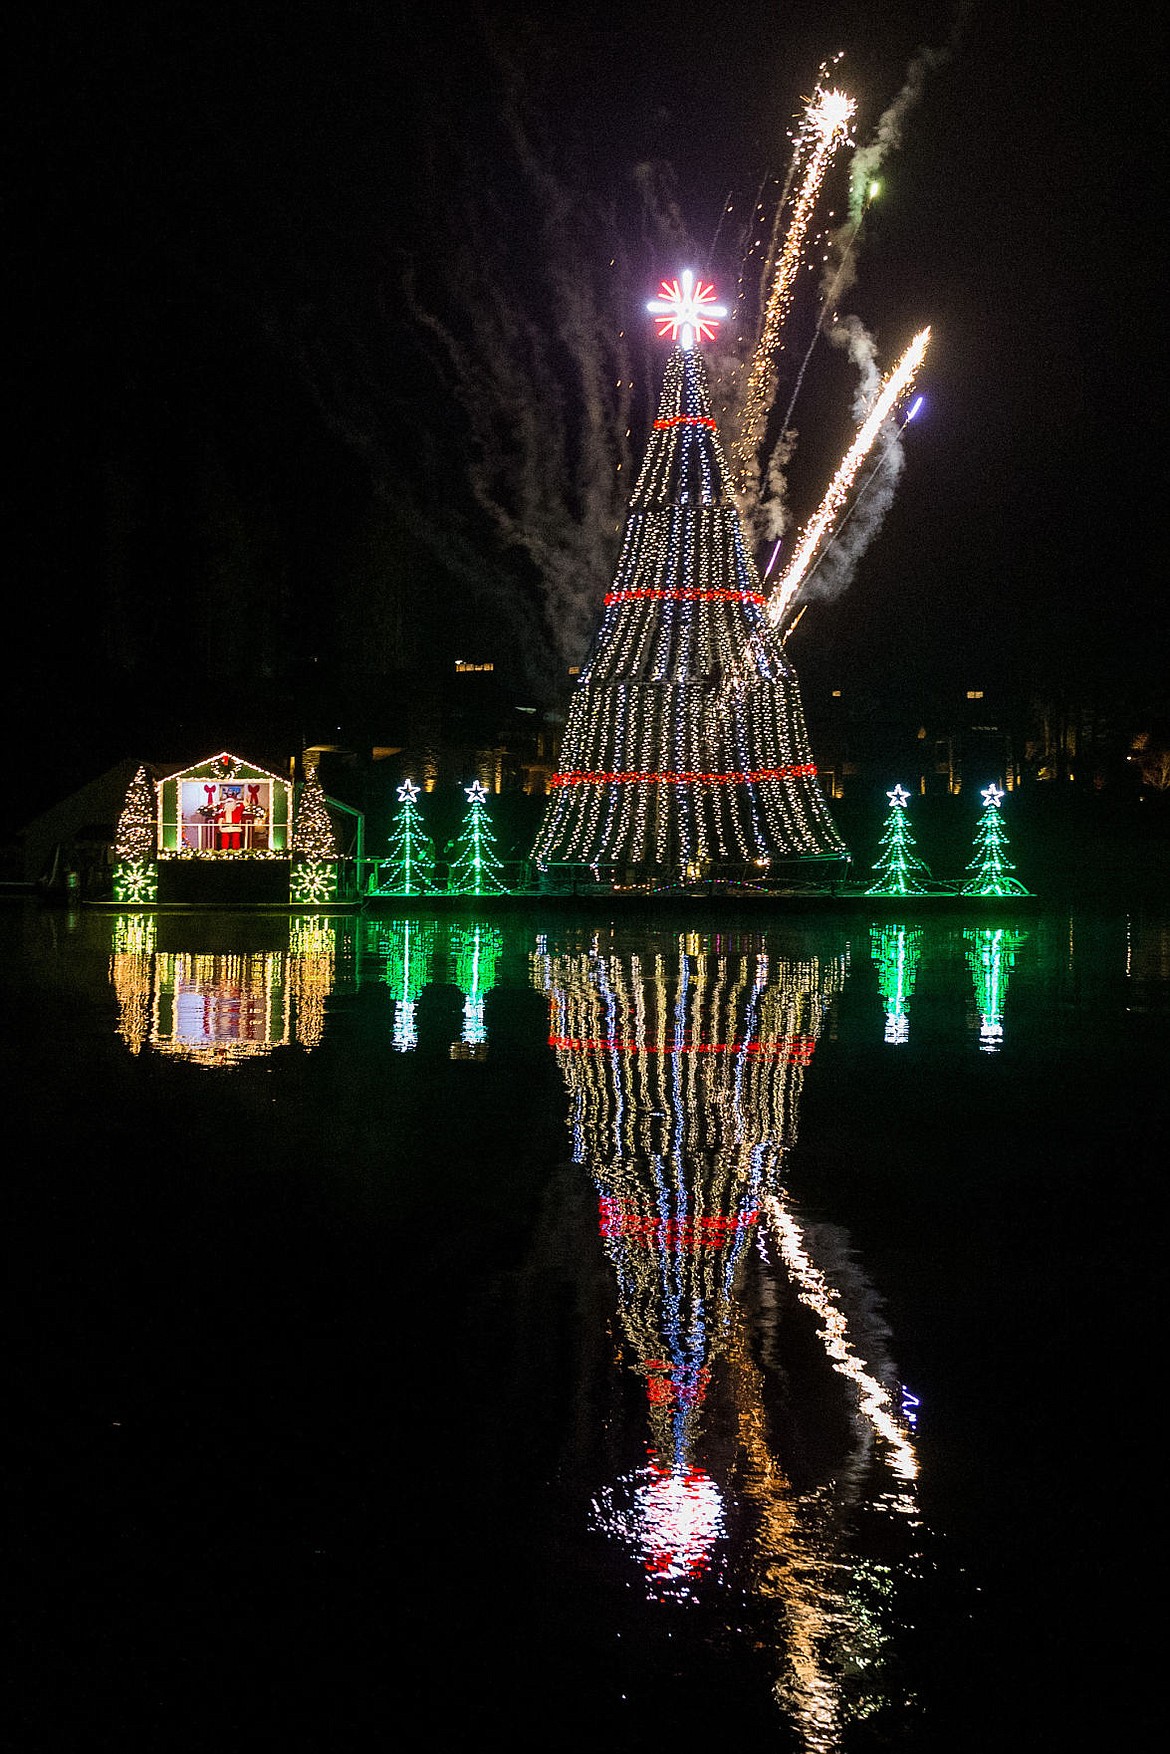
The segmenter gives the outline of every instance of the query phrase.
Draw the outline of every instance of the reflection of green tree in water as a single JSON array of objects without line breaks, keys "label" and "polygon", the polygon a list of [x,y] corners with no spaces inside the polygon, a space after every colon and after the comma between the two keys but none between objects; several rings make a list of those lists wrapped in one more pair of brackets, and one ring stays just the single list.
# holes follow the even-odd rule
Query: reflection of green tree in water
[{"label": "reflection of green tree in water", "polygon": [[871,925],[871,951],[877,969],[879,988],[886,1010],[885,1042],[892,1044],[904,1044],[909,1038],[908,1002],[913,992],[921,953],[922,931],[920,927],[898,923]]},{"label": "reflection of green tree in water", "polygon": [[416,1006],[422,990],[430,980],[433,960],[435,929],[434,922],[403,919],[390,921],[378,929],[378,949],[385,959],[385,980],[394,997],[393,1047],[395,1051],[404,1052],[417,1046]]},{"label": "reflection of green tree in water", "polygon": [[1027,933],[1006,929],[969,928],[964,933],[968,965],[974,981],[975,999],[980,1018],[980,1049],[985,1052],[997,1052],[1003,1042],[1003,1018],[1009,975],[1014,966],[1017,952],[1026,940]]},{"label": "reflection of green tree in water", "polygon": [[478,925],[454,927],[451,932],[451,948],[454,964],[455,981],[464,995],[462,1042],[473,1049],[486,1042],[486,1029],[484,1021],[484,1000],[488,991],[496,984],[496,970],[502,947],[502,937],[498,927]]},{"label": "reflection of green tree in water", "polygon": [[[643,1379],[650,1438],[647,1463],[600,1492],[593,1506],[597,1525],[625,1540],[641,1561],[652,1597],[687,1601],[731,1559],[734,1522],[753,1528],[748,1586],[776,1630],[781,1669],[776,1695],[810,1751],[836,1749],[842,1724],[881,1692],[866,1591],[842,1550],[841,1524],[865,1489],[874,1449],[896,1477],[881,1483],[887,1499],[905,1511],[915,1463],[888,1391],[857,1354],[840,1302],[783,1196],[783,1163],[794,1138],[801,1087],[831,998],[844,982],[844,958],[773,955],[765,940],[754,937],[718,954],[684,936],[646,954],[546,953],[534,958],[534,981],[549,995],[552,1041],[567,1085],[574,1160],[587,1168],[597,1187],[601,1236],[616,1276],[620,1319],[632,1370]],[[855,1406],[853,1451],[841,1480],[797,1490],[783,1466],[743,1299],[749,1267],[812,1312],[828,1364],[850,1380]],[[852,1664],[861,1678],[852,1700],[846,1678]]]}]

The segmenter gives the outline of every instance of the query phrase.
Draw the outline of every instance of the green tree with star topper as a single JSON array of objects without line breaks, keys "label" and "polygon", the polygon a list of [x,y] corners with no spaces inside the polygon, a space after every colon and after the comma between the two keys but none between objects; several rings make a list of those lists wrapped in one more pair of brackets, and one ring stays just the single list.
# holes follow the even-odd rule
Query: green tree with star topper
[{"label": "green tree with star topper", "polygon": [[1007,839],[1000,810],[1004,791],[993,782],[981,791],[984,809],[979,821],[974,842],[974,855],[967,868],[971,876],[960,892],[963,896],[1001,896],[1024,895],[1029,893],[1023,884],[1011,874],[1015,868],[1006,856]]},{"label": "green tree with star topper", "polygon": [[869,895],[918,895],[926,892],[918,879],[920,875],[929,880],[929,868],[913,853],[914,841],[908,826],[907,807],[909,793],[898,784],[887,794],[891,805],[879,845],[879,856],[873,868],[878,880],[865,891]]},{"label": "green tree with star topper", "polygon": [[457,894],[503,894],[509,893],[503,881],[502,865],[494,849],[494,837],[485,806],[486,788],[477,780],[465,789],[469,807],[454,845],[454,855],[449,868],[448,891]]},{"label": "green tree with star topper", "polygon": [[419,788],[409,777],[397,789],[399,807],[394,816],[388,843],[388,856],[379,868],[376,890],[377,894],[406,896],[434,894],[435,851],[433,842],[426,832],[417,803]]}]

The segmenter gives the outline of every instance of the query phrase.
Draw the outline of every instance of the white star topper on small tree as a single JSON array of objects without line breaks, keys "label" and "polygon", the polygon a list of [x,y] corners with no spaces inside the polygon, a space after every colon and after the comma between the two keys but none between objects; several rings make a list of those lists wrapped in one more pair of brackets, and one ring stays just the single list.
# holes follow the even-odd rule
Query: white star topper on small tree
[{"label": "white star topper on small tree", "polygon": [[483,804],[487,795],[487,790],[478,779],[464,789],[469,802]]},{"label": "white star topper on small tree", "polygon": [[891,790],[886,793],[891,805],[904,809],[908,802],[909,794],[899,783]]},{"label": "white star topper on small tree", "polygon": [[714,304],[715,287],[696,280],[691,270],[686,269],[673,281],[662,280],[658,298],[647,303],[646,310],[656,318],[660,337],[670,336],[683,349],[690,350],[697,341],[714,339],[719,320],[727,316],[726,306]]},{"label": "white star topper on small tree", "polygon": [[981,794],[985,807],[999,807],[1005,794],[1003,790],[998,788],[993,781],[988,787],[982,789]]},{"label": "white star topper on small tree", "polygon": [[397,789],[397,796],[400,802],[414,802],[419,794],[419,787],[408,777]]}]

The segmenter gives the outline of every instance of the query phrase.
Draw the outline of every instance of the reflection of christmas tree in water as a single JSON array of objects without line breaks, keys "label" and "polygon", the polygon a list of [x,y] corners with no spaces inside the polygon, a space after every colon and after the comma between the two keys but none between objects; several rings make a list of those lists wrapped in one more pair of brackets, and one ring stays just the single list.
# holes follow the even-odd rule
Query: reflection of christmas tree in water
[{"label": "reflection of christmas tree in water", "polygon": [[484,1002],[487,992],[496,984],[496,969],[502,947],[502,936],[497,927],[478,925],[453,927],[450,940],[455,980],[464,995],[463,1022],[460,1042],[452,1045],[452,1058],[481,1058],[486,1051],[487,1033],[484,1018]]},{"label": "reflection of christmas tree in water", "polygon": [[1027,933],[1004,929],[969,928],[964,933],[968,965],[973,978],[976,1005],[979,1015],[979,1044],[982,1052],[997,1052],[1003,1043],[1003,1017],[1009,974],[1014,967],[1016,954],[1027,937]]},{"label": "reflection of christmas tree in water", "polygon": [[378,928],[377,949],[385,959],[385,980],[394,998],[393,1049],[400,1053],[417,1047],[417,1002],[424,988],[432,978],[435,931],[434,921],[392,920]]},{"label": "reflection of christmas tree in water", "polygon": [[114,923],[110,975],[119,1007],[118,1032],[134,1055],[139,1054],[148,1040],[150,1027],[153,965],[157,938],[157,922],[153,913],[117,914]]},{"label": "reflection of christmas tree in water", "polygon": [[[684,937],[651,954],[537,954],[533,979],[551,998],[551,1037],[569,1092],[573,1154],[598,1185],[601,1236],[617,1277],[619,1316],[634,1370],[644,1381],[650,1439],[646,1463],[601,1492],[593,1502],[596,1526],[626,1541],[641,1561],[651,1597],[686,1602],[719,1575],[740,1521],[752,1527],[749,1587],[781,1650],[777,1697],[811,1750],[836,1749],[840,1726],[858,1705],[844,1677],[852,1664],[871,1664],[855,1691],[872,1699],[881,1679],[864,1606],[859,1567],[843,1556],[841,1526],[866,1489],[874,1451],[895,1478],[881,1489],[889,1507],[908,1512],[915,1463],[890,1391],[857,1351],[840,1299],[783,1196],[782,1165],[793,1140],[801,1088],[830,999],[844,981],[844,958],[777,957],[757,938],[717,954]],[[766,1282],[775,1301],[797,1301],[814,1319],[825,1365],[849,1381],[853,1448],[838,1480],[799,1490],[778,1458],[786,1439],[774,1432],[742,1297],[748,1280]]]},{"label": "reflection of christmas tree in water", "polygon": [[145,1047],[212,1068],[228,1066],[265,1055],[294,1041],[307,1049],[319,1045],[324,1027],[325,1001],[335,985],[338,950],[337,923],[318,917],[292,920],[288,950],[213,952],[158,950],[154,915],[118,915],[114,922],[110,976],[119,1004],[118,1032],[135,1055]]},{"label": "reflection of christmas tree in water", "polygon": [[884,1040],[890,1044],[904,1044],[909,1037],[908,1001],[913,993],[922,946],[922,930],[918,926],[898,924],[876,924],[871,927],[871,948],[878,975],[879,989],[885,1005],[886,1019]]}]

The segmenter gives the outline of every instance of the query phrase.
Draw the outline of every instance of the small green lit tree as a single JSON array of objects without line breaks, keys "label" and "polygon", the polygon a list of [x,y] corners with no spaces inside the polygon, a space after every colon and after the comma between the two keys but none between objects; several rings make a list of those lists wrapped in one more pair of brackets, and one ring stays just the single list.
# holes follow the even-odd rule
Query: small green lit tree
[{"label": "small green lit tree", "polygon": [[157,900],[156,825],[156,800],[154,787],[141,764],[130,781],[116,828],[113,885],[114,900],[126,904],[149,905]]},{"label": "small green lit tree", "polygon": [[310,906],[326,905],[335,899],[337,890],[336,839],[317,771],[313,767],[307,773],[298,797],[292,844],[291,899],[296,904]]},{"label": "small green lit tree", "polygon": [[915,843],[908,826],[907,806],[909,795],[899,784],[886,794],[890,801],[890,808],[879,845],[879,856],[873,868],[877,881],[866,890],[867,895],[918,895],[926,892],[918,878],[930,879],[928,867],[912,852]]},{"label": "small green lit tree", "polygon": [[967,868],[971,876],[960,892],[963,896],[1001,896],[1024,895],[1029,893],[1023,884],[1013,876],[1014,866],[1006,857],[1007,839],[999,809],[1005,792],[993,783],[980,792],[985,805],[975,835],[974,855]]},{"label": "small green lit tree", "polygon": [[481,895],[509,893],[503,881],[502,865],[494,848],[494,837],[485,807],[486,790],[479,780],[465,789],[469,807],[455,842],[454,855],[449,870],[448,887],[449,893]]},{"label": "small green lit tree", "polygon": [[400,896],[435,894],[434,875],[435,853],[434,844],[426,832],[417,803],[420,788],[408,778],[397,790],[399,807],[395,814],[388,843],[388,858],[380,864],[374,894]]}]

